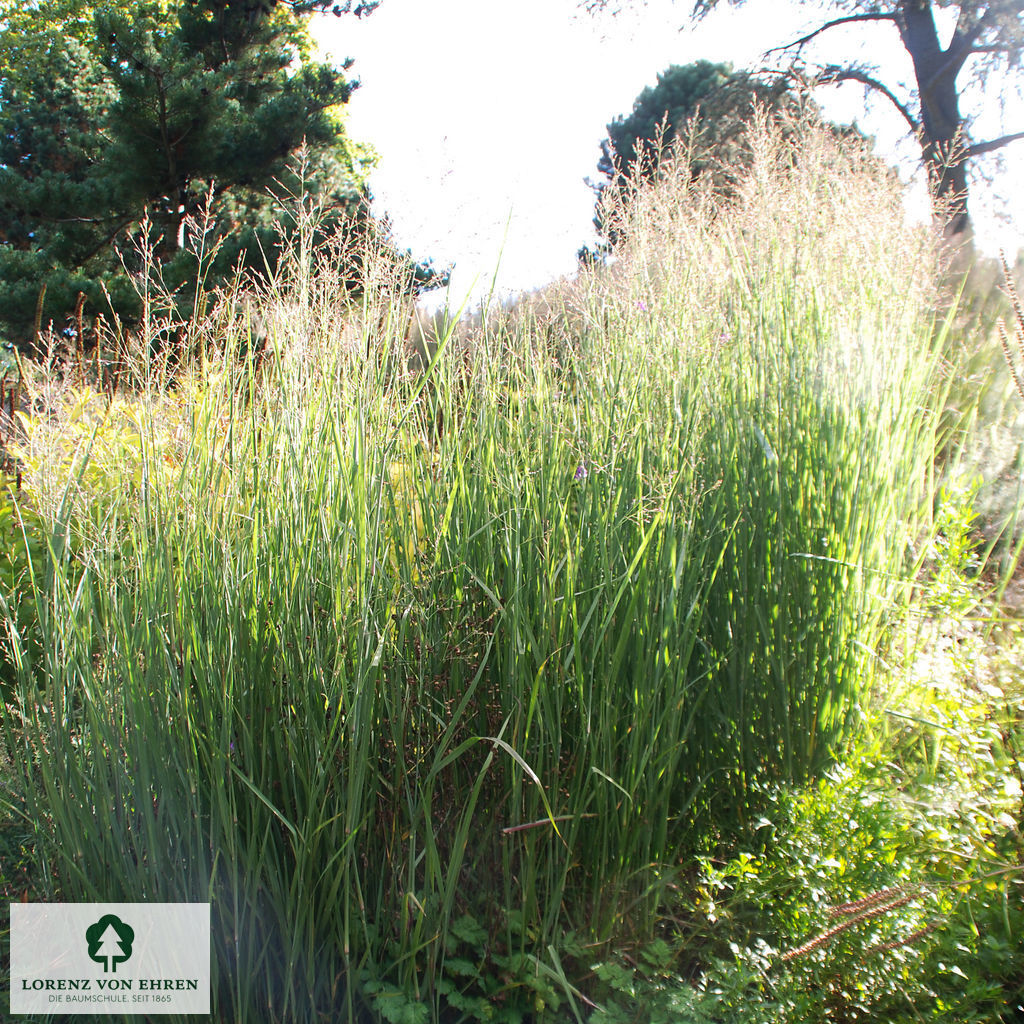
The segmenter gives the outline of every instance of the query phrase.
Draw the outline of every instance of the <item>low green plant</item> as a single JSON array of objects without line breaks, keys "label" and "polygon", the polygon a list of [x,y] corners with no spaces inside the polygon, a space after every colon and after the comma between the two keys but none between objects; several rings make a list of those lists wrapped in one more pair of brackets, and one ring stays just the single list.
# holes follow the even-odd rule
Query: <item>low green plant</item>
[{"label": "low green plant", "polygon": [[[579,958],[583,952],[571,934],[562,938],[559,951],[550,946],[544,959],[523,950],[524,939],[529,946],[531,937],[523,934],[522,916],[514,911],[509,914],[501,935],[494,935],[492,922],[481,922],[466,913],[451,923],[445,943],[445,957],[440,966],[436,987],[442,1001],[442,1017],[456,1015],[458,1020],[514,1024],[529,1021],[575,1019],[582,1024],[582,996],[566,978],[562,960]],[[384,1019],[395,1024],[430,1020],[429,1002],[394,985],[378,970],[364,970],[363,989],[371,999],[372,1008]]]},{"label": "low green plant", "polygon": [[805,791],[776,791],[750,837],[751,849],[724,860],[705,860],[696,887],[697,899],[687,911],[685,896],[675,910],[672,938],[594,968],[605,987],[591,1024],[616,1021],[680,1020],[698,1024],[853,1021],[1001,1022],[1015,1020],[1021,1008],[1024,865],[1020,859],[1020,834],[1005,817],[987,817],[980,832],[977,814],[966,808],[952,810],[924,791],[893,800],[891,765],[864,759],[837,769]]}]

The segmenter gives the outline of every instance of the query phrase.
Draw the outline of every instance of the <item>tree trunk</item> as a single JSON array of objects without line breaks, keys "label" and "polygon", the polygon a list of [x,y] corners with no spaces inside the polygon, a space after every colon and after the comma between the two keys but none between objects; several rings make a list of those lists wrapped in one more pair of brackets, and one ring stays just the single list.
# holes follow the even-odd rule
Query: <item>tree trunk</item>
[{"label": "tree trunk", "polygon": [[970,231],[968,196],[965,125],[960,111],[956,80],[959,67],[941,47],[935,23],[932,0],[900,0],[898,25],[902,41],[912,60],[921,106],[921,131],[919,140],[928,177],[933,213],[948,235],[967,235]]}]

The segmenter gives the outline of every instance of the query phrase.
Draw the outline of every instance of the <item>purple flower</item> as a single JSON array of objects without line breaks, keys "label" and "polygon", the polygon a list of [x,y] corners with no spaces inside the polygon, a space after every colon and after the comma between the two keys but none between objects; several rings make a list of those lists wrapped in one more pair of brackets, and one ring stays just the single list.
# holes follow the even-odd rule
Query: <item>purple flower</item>
[{"label": "purple flower", "polygon": [[574,476],[574,481],[579,482],[587,478],[588,472],[583,462],[581,462],[576,469]]},{"label": "purple flower", "polygon": [[647,304],[642,300],[637,300],[636,307],[638,310],[646,312],[648,308]]}]

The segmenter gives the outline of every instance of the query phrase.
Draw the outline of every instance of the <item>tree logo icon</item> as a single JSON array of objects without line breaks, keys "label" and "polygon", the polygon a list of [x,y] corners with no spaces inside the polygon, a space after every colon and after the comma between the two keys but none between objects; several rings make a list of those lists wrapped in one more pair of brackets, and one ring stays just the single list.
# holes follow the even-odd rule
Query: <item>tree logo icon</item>
[{"label": "tree logo icon", "polygon": [[104,964],[104,973],[111,972],[116,973],[117,965],[126,961],[132,956],[132,945],[135,935],[134,930],[113,914],[107,914],[87,929],[85,935],[88,946],[88,955],[93,961]]}]

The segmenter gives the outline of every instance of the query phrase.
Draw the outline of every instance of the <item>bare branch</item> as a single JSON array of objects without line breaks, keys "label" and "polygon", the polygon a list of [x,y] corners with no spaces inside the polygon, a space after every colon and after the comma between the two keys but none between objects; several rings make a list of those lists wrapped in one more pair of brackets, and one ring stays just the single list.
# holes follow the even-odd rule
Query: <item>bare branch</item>
[{"label": "bare branch", "polygon": [[113,231],[97,245],[88,250],[84,255],[76,256],[70,265],[75,268],[81,268],[105,247],[114,241],[119,232],[132,223],[135,217],[128,217],[118,222]]},{"label": "bare branch", "polygon": [[833,19],[804,36],[786,45],[767,50],[763,56],[767,56],[773,53],[794,50],[798,53],[805,45],[819,35],[830,29],[844,24],[869,21],[883,21],[896,22],[896,15],[892,13],[862,13]]},{"label": "bare branch", "polygon": [[1008,144],[1014,141],[1024,139],[1024,131],[1005,135],[983,143],[972,144],[966,151],[965,155],[968,159],[999,149]]},{"label": "bare branch", "polygon": [[971,56],[982,53],[1008,53],[1014,48],[1008,43],[974,44],[992,24],[992,18],[1003,10],[999,6],[994,6],[985,11],[969,28],[964,17],[969,5],[965,4],[952,39],[945,53],[946,59],[935,72],[929,82],[922,87],[926,90],[937,79],[952,70],[958,73]]},{"label": "bare branch", "polygon": [[969,49],[972,44],[982,33],[987,26],[987,16],[990,12],[986,12],[972,24],[968,24],[968,16],[973,9],[973,5],[963,4],[961,10],[956,28],[946,52],[950,54],[958,54],[965,49]]},{"label": "bare branch", "polygon": [[1001,13],[1019,13],[1019,0],[1006,0],[1006,2],[993,2],[977,18],[973,23],[969,23],[969,15],[975,13],[973,4],[963,4],[951,42],[946,53],[958,53],[963,47],[972,48],[972,44],[989,28],[993,26]]},{"label": "bare branch", "polygon": [[990,44],[984,45],[972,46],[966,55],[969,57],[977,54],[990,53],[1002,53],[1010,55],[1016,48],[1008,44]]},{"label": "bare branch", "polygon": [[823,68],[819,75],[815,78],[815,83],[819,85],[838,84],[845,81],[856,81],[884,95],[898,111],[907,123],[912,133],[917,134],[921,127],[918,119],[914,117],[909,108],[895,96],[891,90],[880,81],[858,68],[844,68],[834,65]]},{"label": "bare branch", "polygon": [[970,29],[969,23],[974,10],[972,6],[967,4],[962,4],[957,18],[957,22],[954,30],[953,39],[954,44],[959,37],[965,36]]}]

